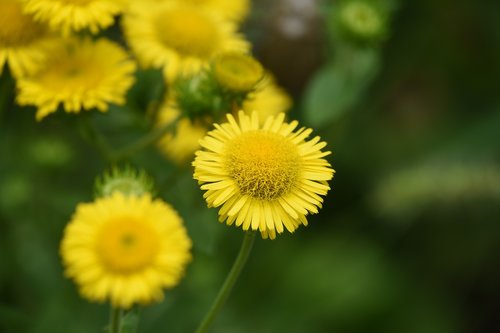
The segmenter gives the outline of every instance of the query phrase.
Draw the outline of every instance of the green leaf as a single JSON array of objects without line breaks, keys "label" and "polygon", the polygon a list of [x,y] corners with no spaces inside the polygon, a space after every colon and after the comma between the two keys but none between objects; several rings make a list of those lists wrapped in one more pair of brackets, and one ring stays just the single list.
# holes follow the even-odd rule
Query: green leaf
[{"label": "green leaf", "polygon": [[313,79],[305,96],[304,103],[304,114],[306,122],[315,127],[326,125],[337,119],[352,108],[362,95],[377,73],[379,66],[379,53],[374,49],[364,49],[360,50],[352,50],[339,54],[334,62],[330,63],[317,73]]},{"label": "green leaf", "polygon": [[139,308],[135,307],[134,307],[123,316],[121,324],[121,332],[124,333],[136,333],[139,321]]}]

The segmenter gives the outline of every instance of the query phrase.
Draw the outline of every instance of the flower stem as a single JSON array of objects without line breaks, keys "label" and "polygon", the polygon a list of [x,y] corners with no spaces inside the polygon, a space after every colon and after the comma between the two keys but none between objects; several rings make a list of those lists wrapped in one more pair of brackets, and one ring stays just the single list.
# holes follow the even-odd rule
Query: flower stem
[{"label": "flower stem", "polygon": [[109,332],[112,333],[121,333],[121,322],[122,312],[120,308],[112,307],[111,310],[110,317]]},{"label": "flower stem", "polygon": [[117,150],[112,153],[112,162],[118,162],[144,149],[153,144],[166,134],[176,127],[178,120],[181,118],[179,117],[173,121],[169,123],[164,126],[154,129],[150,132],[136,141],[125,147],[121,148]]},{"label": "flower stem", "polygon": [[106,139],[97,129],[94,124],[91,120],[89,115],[83,115],[80,117],[84,132],[86,137],[97,149],[104,159],[110,162],[112,157],[112,150],[109,144]]},{"label": "flower stem", "polygon": [[211,307],[200,324],[195,333],[202,333],[206,332],[221,309],[228,297],[242,270],[246,263],[254,243],[256,232],[247,232],[244,237],[243,241],[236,259],[224,283],[218,293]]}]

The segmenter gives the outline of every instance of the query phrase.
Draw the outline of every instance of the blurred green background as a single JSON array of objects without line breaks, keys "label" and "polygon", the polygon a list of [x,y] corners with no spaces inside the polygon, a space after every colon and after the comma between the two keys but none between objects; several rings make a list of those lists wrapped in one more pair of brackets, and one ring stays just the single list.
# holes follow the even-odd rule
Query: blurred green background
[{"label": "blurred green background", "polygon": [[[337,172],[321,213],[310,217],[310,226],[272,241],[258,240],[241,278],[213,328],[212,332],[340,332],[471,333],[500,331],[500,43],[500,1],[424,0],[400,1],[388,11],[387,30],[377,45],[359,45],[339,36],[334,20],[336,4],[304,0],[267,2],[255,1],[253,11],[243,30],[254,44],[255,55],[276,75],[278,82],[294,96],[295,106],[291,116],[316,129],[334,153],[330,160]],[[11,91],[13,82],[3,74],[0,85],[0,332],[15,332],[101,332],[107,321],[108,306],[91,304],[79,297],[73,283],[63,277],[58,248],[64,228],[77,203],[92,200],[93,181],[108,166],[88,140],[80,117],[59,113],[36,124],[33,109],[15,107]],[[216,223],[216,211],[207,209],[189,168],[179,169],[168,164],[153,147],[135,156],[129,163],[147,170],[156,180],[159,196],[172,203],[182,214],[194,243],[194,259],[179,287],[166,293],[165,302],[142,309],[139,332],[192,332],[207,309],[236,255],[242,236],[241,230]],[[139,84],[129,94],[131,108],[114,108],[107,114],[88,115],[116,147],[142,136],[146,127],[141,121],[150,89],[158,83],[154,73],[139,73]]]}]

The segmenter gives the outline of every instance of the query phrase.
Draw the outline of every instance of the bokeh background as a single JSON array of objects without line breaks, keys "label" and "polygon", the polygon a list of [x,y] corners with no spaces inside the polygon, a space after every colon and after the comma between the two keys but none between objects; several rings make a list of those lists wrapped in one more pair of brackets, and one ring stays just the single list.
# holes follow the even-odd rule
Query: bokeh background
[{"label": "bokeh background", "polygon": [[[307,0],[261,1],[254,1],[253,10],[243,30],[254,44],[254,53],[295,98],[291,117],[315,128],[334,153],[330,160],[337,171],[321,214],[310,217],[310,226],[272,241],[258,240],[241,278],[213,328],[212,332],[346,332],[465,333],[500,332],[500,39],[499,2],[495,0],[411,0],[392,3],[384,37],[377,45],[347,48],[335,29],[332,2]],[[60,113],[39,123],[34,121],[34,110],[14,105],[11,82],[4,74],[0,79],[0,332],[70,332],[75,333],[102,332],[108,316],[108,305],[91,304],[80,298],[73,283],[63,277],[58,249],[63,230],[77,203],[92,200],[93,179],[108,166],[89,141],[78,117]],[[163,303],[142,309],[139,332],[192,332],[213,299],[238,250],[242,231],[216,223],[216,211],[207,209],[189,168],[174,168],[152,147],[135,156],[129,163],[147,170],[156,180],[159,196],[173,203],[184,218],[195,245],[194,258],[180,287],[168,292]],[[138,73],[139,84],[129,93],[129,102],[138,107],[91,116],[117,147],[142,135],[141,121],[150,93],[159,81],[155,72]]]}]

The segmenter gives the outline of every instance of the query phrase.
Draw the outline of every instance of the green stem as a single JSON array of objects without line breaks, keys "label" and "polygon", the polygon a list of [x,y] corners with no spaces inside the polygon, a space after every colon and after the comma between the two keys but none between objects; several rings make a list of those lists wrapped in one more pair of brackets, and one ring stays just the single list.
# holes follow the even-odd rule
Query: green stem
[{"label": "green stem", "polygon": [[120,308],[112,307],[111,310],[110,317],[109,332],[112,333],[121,333],[121,322],[122,312]]},{"label": "green stem", "polygon": [[241,272],[246,263],[254,243],[256,232],[247,232],[244,237],[242,244],[237,257],[224,283],[218,293],[211,307],[200,324],[195,333],[202,333],[206,332],[221,309],[227,299]]},{"label": "green stem", "polygon": [[3,118],[7,111],[11,102],[14,91],[15,85],[14,81],[10,75],[6,73],[7,74],[0,78],[0,123],[3,119]]},{"label": "green stem", "polygon": [[114,152],[111,157],[113,162],[118,162],[128,157],[133,155],[139,151],[144,149],[153,144],[157,141],[163,136],[174,128],[175,128],[180,118],[180,116],[173,121],[161,127],[154,129],[147,134],[131,144],[125,147],[119,149]]},{"label": "green stem", "polygon": [[87,115],[82,115],[81,120],[82,118],[82,123],[86,134],[89,141],[93,143],[103,157],[105,159],[109,162],[112,161],[112,150],[109,144],[105,138],[96,128],[94,124]]}]

